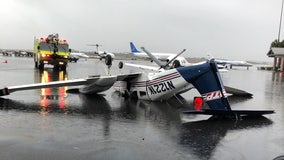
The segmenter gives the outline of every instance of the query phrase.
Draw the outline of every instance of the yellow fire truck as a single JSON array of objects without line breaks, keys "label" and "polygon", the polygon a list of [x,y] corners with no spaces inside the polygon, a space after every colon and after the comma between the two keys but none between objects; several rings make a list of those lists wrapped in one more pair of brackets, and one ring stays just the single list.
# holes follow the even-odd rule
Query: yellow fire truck
[{"label": "yellow fire truck", "polygon": [[70,51],[69,49],[69,45],[65,39],[60,39],[58,38],[58,34],[51,34],[47,37],[38,38],[35,38],[34,43],[34,58],[35,68],[42,70],[44,69],[44,65],[49,64],[49,65],[53,65],[55,69],[67,70],[66,69],[67,65]]}]

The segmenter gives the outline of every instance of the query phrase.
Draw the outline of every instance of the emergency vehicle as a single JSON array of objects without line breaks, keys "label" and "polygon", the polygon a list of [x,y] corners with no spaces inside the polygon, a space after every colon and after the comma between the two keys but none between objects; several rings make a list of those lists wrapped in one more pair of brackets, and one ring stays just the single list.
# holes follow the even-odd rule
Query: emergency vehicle
[{"label": "emergency vehicle", "polygon": [[58,34],[51,34],[47,37],[35,38],[34,43],[34,58],[35,68],[37,68],[41,70],[43,70],[45,65],[50,64],[48,65],[53,65],[55,69],[67,70],[66,69],[68,63],[69,53],[70,55],[69,45],[65,39],[60,39],[58,38]]}]

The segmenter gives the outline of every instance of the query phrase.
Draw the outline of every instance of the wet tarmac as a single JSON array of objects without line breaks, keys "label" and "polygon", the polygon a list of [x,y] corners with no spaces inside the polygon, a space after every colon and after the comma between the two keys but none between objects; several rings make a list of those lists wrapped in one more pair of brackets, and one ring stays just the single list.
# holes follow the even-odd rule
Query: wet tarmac
[{"label": "wet tarmac", "polygon": [[[0,98],[0,151],[1,159],[11,160],[24,159],[65,159],[72,160],[96,159],[101,160],[116,159],[121,160],[130,159],[139,160],[150,159],[161,160],[184,159],[214,159],[222,160],[233,159],[250,159],[269,160],[284,154],[284,82],[283,73],[274,73],[270,71],[260,71],[253,68],[249,70],[238,68],[222,74],[223,81],[226,85],[242,89],[254,94],[253,98],[247,99],[230,97],[232,109],[273,109],[277,113],[259,118],[221,121],[208,121],[209,116],[191,116],[181,114],[183,110],[192,109],[192,98],[199,94],[195,89],[181,95],[180,100],[172,99],[167,102],[153,102],[125,99],[111,89],[99,95],[85,95],[65,92],[69,87],[14,92],[10,95]],[[84,78],[90,75],[105,74],[107,70],[103,63],[96,59],[80,60],[76,63],[70,63],[66,72],[58,71],[48,68],[43,72],[35,70],[32,58],[9,57],[0,57],[1,61],[7,60],[8,63],[0,63],[0,86],[9,86],[69,79]],[[114,61],[110,74],[116,74],[121,72],[117,67],[118,62]],[[129,68],[125,72],[135,72],[137,69]],[[137,63],[146,63],[137,61]]]}]

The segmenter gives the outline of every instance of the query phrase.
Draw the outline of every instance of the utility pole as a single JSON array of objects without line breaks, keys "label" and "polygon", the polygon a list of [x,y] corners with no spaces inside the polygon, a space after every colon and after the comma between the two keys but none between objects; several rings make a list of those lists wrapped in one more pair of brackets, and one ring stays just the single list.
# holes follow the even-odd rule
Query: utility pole
[{"label": "utility pole", "polygon": [[278,43],[280,43],[280,34],[281,30],[282,18],[283,8],[283,4],[284,0],[282,0],[281,12],[280,19],[279,29],[278,38]]}]

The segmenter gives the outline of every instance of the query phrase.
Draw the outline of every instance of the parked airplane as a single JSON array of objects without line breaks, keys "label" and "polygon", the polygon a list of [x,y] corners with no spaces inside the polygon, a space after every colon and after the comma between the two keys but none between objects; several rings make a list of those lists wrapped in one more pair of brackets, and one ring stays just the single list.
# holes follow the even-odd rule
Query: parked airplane
[{"label": "parked airplane", "polygon": [[84,58],[86,60],[90,57],[84,53],[76,52],[70,52],[70,54],[69,58],[68,58],[70,62],[74,61],[72,62],[77,62],[80,58]]},{"label": "parked airplane", "polygon": [[234,61],[224,60],[220,60],[216,59],[215,62],[220,65],[222,65],[226,68],[228,68],[232,69],[233,66],[243,67],[247,67],[247,69],[252,66],[253,66],[252,64],[245,61]]},{"label": "parked airplane", "polygon": [[112,61],[115,57],[115,55],[113,53],[105,51],[98,51],[94,53],[98,55],[100,60],[104,59],[111,58]]},{"label": "parked airplane", "polygon": [[[186,50],[184,50],[178,54],[170,53],[150,53],[152,54],[159,60],[168,62],[170,61],[172,62],[167,65],[168,66],[171,68],[176,68],[178,67],[191,65],[184,57],[180,56],[176,56],[176,55],[180,55]],[[138,50],[137,49],[132,41],[131,43],[130,41],[130,47],[131,51],[135,56],[143,58],[150,58],[152,62],[154,60],[152,59],[151,59],[145,51],[142,52]],[[229,71],[222,65],[217,64],[218,68],[218,69],[223,72],[224,71]],[[158,65],[160,66],[159,63]]]},{"label": "parked airplane", "polygon": [[86,58],[86,59],[90,57],[84,53],[80,52],[70,52],[71,57],[72,56],[75,56],[81,58]]},{"label": "parked airplane", "polygon": [[88,44],[88,46],[94,46],[96,47],[96,51],[94,53],[98,55],[100,60],[105,59],[106,66],[107,65],[111,65],[112,60],[116,57],[115,56],[113,53],[105,51],[99,51],[98,47],[102,45],[96,44]]},{"label": "parked airplane", "polygon": [[[180,56],[177,57],[175,56],[178,54],[172,53],[151,53],[156,57],[158,58],[156,59],[160,59],[159,60],[168,62],[173,59],[175,60],[171,62],[173,63],[170,65],[174,68],[178,67],[183,66],[189,65],[189,63],[184,57]],[[135,46],[133,42],[130,42],[130,44],[131,54],[132,52],[135,56],[143,58],[149,58],[149,56],[144,52],[139,51]],[[176,57],[176,58],[174,59],[174,57]],[[183,50],[182,52],[184,52]]]},{"label": "parked airplane", "polygon": [[248,67],[254,66],[252,64],[245,61],[236,61],[226,60],[216,59],[209,54],[208,57],[208,59],[215,59],[215,62],[219,65],[225,66],[223,67],[226,68],[232,69],[233,66],[246,67],[247,67],[248,70],[250,68]]},{"label": "parked airplane", "polygon": [[[233,111],[230,106],[223,83],[216,64],[214,60],[188,66],[170,69],[154,73],[136,73],[107,76],[94,76],[84,79],[80,79],[42,83],[31,84],[18,86],[6,87],[0,90],[0,96],[4,96],[16,91],[31,89],[46,88],[65,86],[76,86],[80,85],[79,92],[85,94],[92,94],[102,92],[107,90],[113,86],[120,89],[119,91],[123,94],[127,94],[133,97],[145,100],[158,101],[166,100],[176,95],[187,91],[193,87],[197,89],[207,103],[211,110],[189,111],[183,112],[187,114],[200,114],[213,115],[218,117],[222,117],[227,115],[231,117],[235,115],[237,119],[241,115],[256,115],[271,114],[275,112],[270,110],[266,111]],[[145,52],[152,58],[157,59],[149,52]],[[166,66],[162,67],[166,69]]]}]

